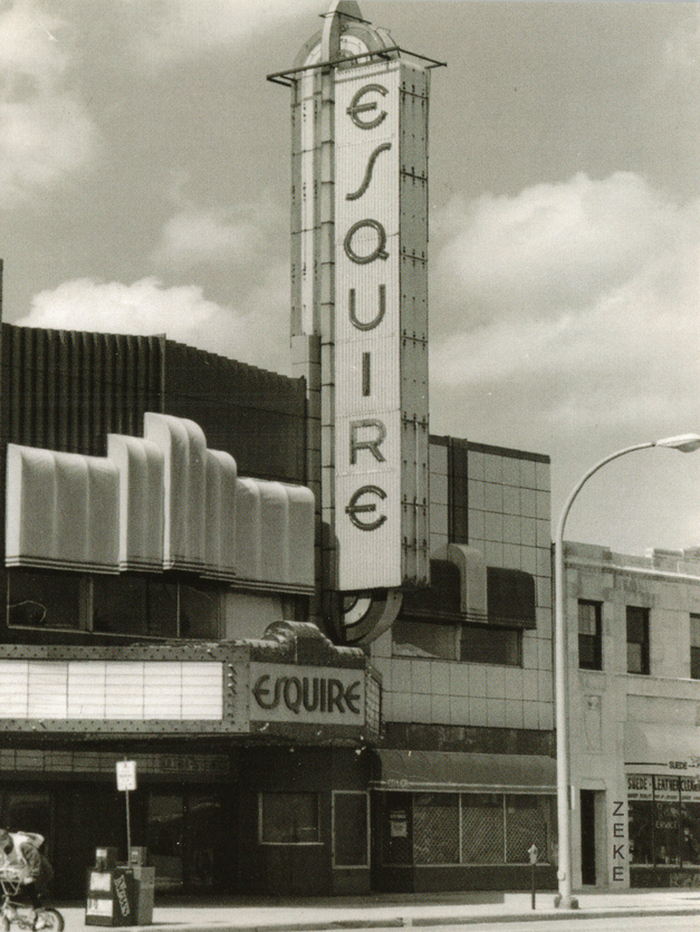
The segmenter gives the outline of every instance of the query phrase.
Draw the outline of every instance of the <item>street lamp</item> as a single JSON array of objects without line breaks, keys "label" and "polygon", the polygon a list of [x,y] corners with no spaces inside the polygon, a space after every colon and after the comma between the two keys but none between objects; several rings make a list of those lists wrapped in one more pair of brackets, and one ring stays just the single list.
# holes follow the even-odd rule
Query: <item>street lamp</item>
[{"label": "street lamp", "polygon": [[559,519],[554,544],[554,577],[555,599],[554,632],[555,711],[556,745],[558,854],[558,894],[555,900],[555,907],[570,909],[577,908],[578,902],[572,895],[571,870],[571,850],[570,811],[572,807],[571,799],[568,694],[568,661],[567,628],[565,616],[565,575],[563,546],[566,521],[574,501],[584,485],[599,469],[611,461],[634,451],[655,447],[664,447],[685,452],[692,452],[700,449],[700,435],[685,434],[655,441],[642,443],[625,448],[605,457],[590,469],[579,481],[566,500]]}]

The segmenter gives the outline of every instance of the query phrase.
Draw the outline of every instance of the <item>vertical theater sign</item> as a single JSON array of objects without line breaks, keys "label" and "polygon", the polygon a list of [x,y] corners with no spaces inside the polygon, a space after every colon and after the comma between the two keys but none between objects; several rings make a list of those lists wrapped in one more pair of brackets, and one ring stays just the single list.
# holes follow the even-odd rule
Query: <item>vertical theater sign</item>
[{"label": "vertical theater sign", "polygon": [[370,639],[388,625],[399,606],[401,588],[426,585],[429,577],[428,471],[427,138],[430,69],[440,63],[398,49],[387,32],[364,21],[357,3],[337,0],[325,16],[323,30],[304,47],[295,68],[269,77],[292,88],[293,138],[292,201],[292,347],[299,373],[306,377],[309,388],[309,476],[315,481],[322,529],[322,588],[345,596],[344,634],[348,640]]}]

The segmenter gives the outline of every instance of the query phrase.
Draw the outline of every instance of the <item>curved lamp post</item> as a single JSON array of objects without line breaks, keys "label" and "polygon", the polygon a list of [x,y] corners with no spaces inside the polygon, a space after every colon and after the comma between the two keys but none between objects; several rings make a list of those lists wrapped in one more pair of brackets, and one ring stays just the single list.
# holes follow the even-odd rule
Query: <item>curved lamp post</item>
[{"label": "curved lamp post", "polygon": [[584,485],[599,469],[611,461],[634,451],[655,447],[664,447],[690,453],[700,448],[700,435],[685,434],[655,441],[642,443],[625,448],[605,457],[585,473],[571,492],[564,505],[558,522],[554,544],[554,573],[555,595],[554,640],[555,704],[557,795],[557,816],[559,860],[558,869],[558,894],[555,899],[555,906],[568,909],[577,908],[578,902],[572,895],[571,870],[571,829],[570,820],[571,802],[568,691],[568,658],[567,629],[565,613],[565,575],[563,545],[566,521],[574,501]]}]

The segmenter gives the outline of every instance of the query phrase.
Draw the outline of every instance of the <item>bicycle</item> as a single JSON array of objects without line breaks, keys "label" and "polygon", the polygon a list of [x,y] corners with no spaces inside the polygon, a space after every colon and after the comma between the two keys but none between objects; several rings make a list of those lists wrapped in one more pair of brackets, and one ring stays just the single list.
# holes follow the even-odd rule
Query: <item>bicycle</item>
[{"label": "bicycle", "polygon": [[52,907],[45,907],[41,906],[36,909],[15,899],[20,892],[22,885],[21,879],[15,874],[2,873],[0,877],[0,885],[2,889],[2,901],[0,905],[0,931],[5,932],[10,932],[13,925],[20,929],[33,930],[46,930],[46,932],[63,932],[65,924],[64,918],[58,910]]}]

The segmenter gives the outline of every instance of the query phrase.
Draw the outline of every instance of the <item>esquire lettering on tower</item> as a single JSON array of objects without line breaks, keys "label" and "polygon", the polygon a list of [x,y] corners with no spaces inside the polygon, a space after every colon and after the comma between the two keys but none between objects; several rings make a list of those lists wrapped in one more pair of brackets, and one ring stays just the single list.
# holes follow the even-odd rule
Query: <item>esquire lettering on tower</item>
[{"label": "esquire lettering on tower", "polygon": [[294,132],[292,250],[292,342],[299,370],[307,377],[311,419],[316,411],[318,437],[316,470],[312,461],[309,475],[319,475],[317,494],[323,527],[324,587],[345,593],[426,585],[429,577],[428,530],[428,313],[427,277],[428,107],[430,69],[441,63],[398,49],[388,33],[364,21],[357,3],[337,0],[325,16],[323,30],[307,44],[293,70],[270,77],[291,87]]}]

